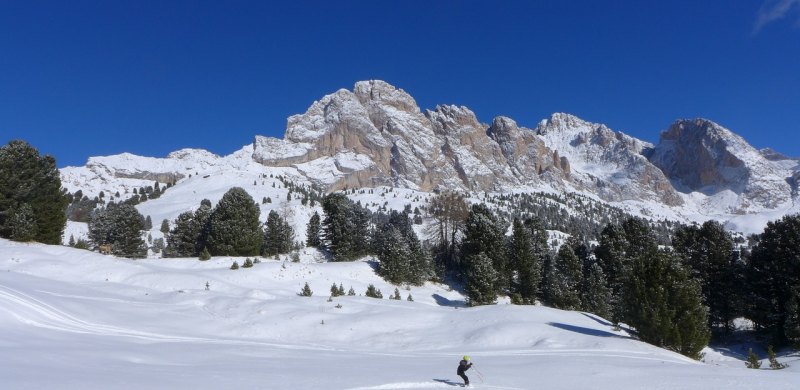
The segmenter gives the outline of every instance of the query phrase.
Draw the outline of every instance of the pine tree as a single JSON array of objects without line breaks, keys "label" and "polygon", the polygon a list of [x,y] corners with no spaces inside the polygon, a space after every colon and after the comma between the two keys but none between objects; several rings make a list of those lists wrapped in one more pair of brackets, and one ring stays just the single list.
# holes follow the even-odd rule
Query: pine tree
[{"label": "pine tree", "polygon": [[208,237],[208,246],[211,253],[217,255],[250,256],[258,255],[263,242],[263,233],[259,219],[260,211],[258,206],[244,189],[237,187],[233,187],[225,194],[214,209],[210,217]]},{"label": "pine tree", "polygon": [[753,247],[750,262],[751,288],[757,303],[749,306],[747,316],[770,333],[776,345],[780,345],[789,340],[789,336],[786,332],[788,320],[788,328],[794,327],[789,318],[797,312],[788,312],[787,309],[796,293],[792,290],[800,288],[800,215],[784,216],[781,220],[768,223],[763,233],[758,236],[758,243]]},{"label": "pine tree", "polygon": [[673,241],[673,247],[682,260],[692,271],[692,276],[698,279],[701,283],[704,301],[709,306],[709,326],[722,325],[729,333],[733,319],[742,314],[742,299],[740,295],[741,287],[744,283],[744,268],[733,255],[734,245],[732,237],[721,224],[715,221],[708,221],[700,227],[694,226],[685,227],[676,231]]},{"label": "pine tree", "polygon": [[74,236],[75,235],[70,235],[70,238],[68,244],[71,247],[75,247],[76,243]]},{"label": "pine tree", "polygon": [[166,236],[168,244],[165,253],[170,256],[177,257],[195,257],[207,246],[206,239],[211,209],[207,206],[203,204],[193,213],[189,211],[180,214],[176,219],[173,227]]},{"label": "pine tree", "polygon": [[169,221],[166,219],[164,219],[161,224],[160,231],[166,235],[169,233],[170,229]]},{"label": "pine tree", "polygon": [[345,294],[345,292],[342,284],[340,282],[337,292],[337,296],[344,296]]},{"label": "pine tree", "polygon": [[497,296],[496,287],[498,277],[497,273],[492,265],[492,261],[485,253],[481,252],[470,256],[466,259],[466,292],[468,299],[468,304],[471,306],[495,304]]},{"label": "pine tree", "polygon": [[637,329],[640,340],[666,348],[696,359],[700,357],[700,351],[707,345],[710,335],[707,323],[708,312],[702,301],[702,292],[699,284],[680,263],[679,259],[671,252],[657,249],[647,253],[642,253],[632,259],[631,269],[626,278],[623,289],[622,302],[624,309],[623,321]]},{"label": "pine tree", "polygon": [[778,361],[772,345],[768,345],[768,357],[770,364],[770,368],[774,369],[776,370],[785,368],[786,366]]},{"label": "pine tree", "polygon": [[390,295],[390,299],[397,300],[401,300],[401,298],[400,293],[398,288],[395,288],[394,294],[391,297]]},{"label": "pine tree", "polygon": [[582,310],[590,312],[604,318],[610,318],[610,309],[611,291],[607,284],[605,277],[601,268],[598,263],[594,262],[589,267],[589,271],[584,283],[584,287],[582,291],[581,302]]},{"label": "pine tree", "polygon": [[34,232],[33,240],[44,244],[60,245],[66,222],[65,210],[68,203],[66,192],[61,186],[60,174],[56,166],[55,159],[49,155],[41,156],[37,150],[24,141],[15,140],[0,148],[0,237],[11,238],[12,231],[11,220],[21,216],[14,217],[11,211],[20,210],[25,203],[32,213],[32,219],[27,215],[27,211],[23,211],[24,219],[34,221],[35,228],[18,231],[23,236],[22,231]]},{"label": "pine tree", "polygon": [[314,294],[313,293],[309,286],[307,282],[306,282],[299,295],[301,296],[310,297]]},{"label": "pine tree", "polygon": [[199,260],[204,261],[208,260],[212,257],[211,256],[207,248],[204,247],[199,256]]},{"label": "pine tree", "polygon": [[411,252],[401,234],[395,227],[388,225],[388,231],[383,232],[384,242],[384,248],[378,256],[379,261],[379,265],[378,274],[388,281],[395,284],[403,283],[409,279],[409,261],[411,256]]},{"label": "pine tree", "polygon": [[414,301],[412,296],[409,292],[408,298],[407,296],[407,301],[412,302]]},{"label": "pine tree", "polygon": [[373,298],[382,299],[383,297],[381,291],[371,284],[369,284],[365,293],[365,296]]},{"label": "pine tree", "polygon": [[618,323],[622,320],[625,310],[622,296],[624,284],[631,271],[631,264],[633,258],[643,253],[652,253],[657,250],[658,246],[651,230],[643,220],[635,218],[629,218],[620,225],[609,224],[602,230],[599,241],[599,245],[595,248],[594,254],[604,273],[612,291],[611,306],[611,318],[613,322]]},{"label": "pine tree", "polygon": [[236,261],[234,261],[231,266],[230,269],[233,270],[238,270],[240,268],[238,262]]},{"label": "pine tree", "polygon": [[760,369],[761,365],[761,363],[757,355],[756,355],[753,351],[751,347],[748,351],[748,358],[746,362],[745,363],[746,367],[752,369]]},{"label": "pine tree", "polygon": [[580,260],[575,253],[570,243],[566,243],[560,247],[550,269],[550,274],[548,277],[548,290],[549,294],[548,298],[552,306],[556,308],[568,310],[576,310],[581,307],[580,292],[580,287],[582,279],[582,265]]},{"label": "pine tree", "polygon": [[244,262],[242,266],[244,268],[252,268],[253,266],[253,261],[248,257],[247,257]]},{"label": "pine tree", "polygon": [[106,208],[96,211],[88,225],[89,229],[88,235],[90,240],[95,246],[112,245],[112,251],[114,255],[133,258],[144,258],[147,253],[147,248],[141,234],[144,229],[144,219],[134,206],[127,204],[109,204]]},{"label": "pine tree", "polygon": [[150,216],[151,215],[147,215],[145,221],[145,230],[151,230],[153,226],[152,224],[152,220]]},{"label": "pine tree", "polygon": [[308,223],[306,233],[306,245],[312,247],[320,247],[320,239],[321,225],[320,218],[319,214],[315,211],[311,217]]},{"label": "pine tree", "polygon": [[349,200],[344,194],[338,193],[326,195],[323,201],[324,216],[322,223],[321,243],[331,254],[334,261],[349,261],[364,255],[368,252],[368,240],[364,239],[368,236],[368,223],[369,215],[367,210]]},{"label": "pine tree", "polygon": [[349,296],[354,296],[356,295],[355,291],[352,286],[351,286],[347,294]]},{"label": "pine tree", "polygon": [[490,259],[496,274],[494,289],[496,293],[502,291],[510,285],[512,275],[507,256],[505,236],[506,227],[488,208],[484,203],[472,206],[464,228],[464,236],[462,244],[462,256],[465,258],[482,253]]},{"label": "pine tree", "polygon": [[269,213],[265,231],[264,244],[262,248],[262,255],[267,256],[278,254],[288,253],[292,248],[294,240],[294,232],[292,228],[285,219],[280,216],[276,211],[272,210]]},{"label": "pine tree", "polygon": [[522,304],[531,304],[535,303],[541,281],[541,275],[542,259],[538,257],[534,248],[532,231],[519,220],[515,218],[513,223],[509,254],[511,265],[517,276],[514,291],[518,293]]},{"label": "pine tree", "polygon": [[337,287],[335,283],[333,283],[330,289],[331,295],[332,297],[336,297],[340,296],[338,287]]}]

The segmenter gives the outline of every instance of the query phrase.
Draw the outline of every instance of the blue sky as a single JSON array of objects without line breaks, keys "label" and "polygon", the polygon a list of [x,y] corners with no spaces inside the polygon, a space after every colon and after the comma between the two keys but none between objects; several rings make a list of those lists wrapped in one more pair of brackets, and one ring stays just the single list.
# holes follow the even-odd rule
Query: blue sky
[{"label": "blue sky", "polygon": [[382,79],[409,92],[424,110],[441,103],[469,106],[483,123],[503,114],[530,128],[553,112],[568,112],[652,142],[677,118],[707,117],[729,128],[759,148],[769,146],[789,155],[800,156],[800,13],[800,0],[637,1],[288,1],[283,4],[267,1],[0,1],[0,145],[19,138],[56,157],[59,166],[83,164],[89,156],[126,152],[158,157],[184,147],[199,147],[225,155],[249,143],[256,134],[282,137],[288,115],[304,112],[313,101],[340,88],[351,88],[357,80]]}]

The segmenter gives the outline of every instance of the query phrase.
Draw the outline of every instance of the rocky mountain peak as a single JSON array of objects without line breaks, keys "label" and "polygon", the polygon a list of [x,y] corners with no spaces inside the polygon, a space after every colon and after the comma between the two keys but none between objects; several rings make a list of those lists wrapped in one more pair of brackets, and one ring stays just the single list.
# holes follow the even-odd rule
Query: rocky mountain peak
[{"label": "rocky mountain peak", "polygon": [[565,113],[553,113],[550,118],[542,120],[538,125],[536,129],[537,134],[544,135],[551,132],[568,131],[580,128],[588,127],[592,127],[592,123],[583,120],[573,115]]},{"label": "rocky mountain peak", "polygon": [[355,84],[353,92],[360,103],[366,106],[371,103],[392,107],[398,110],[410,113],[419,113],[420,110],[412,96],[407,93],[403,90],[395,87],[390,84],[380,80],[371,80],[367,81],[360,81]]},{"label": "rocky mountain peak", "polygon": [[655,147],[649,160],[663,171],[682,192],[696,191],[713,196],[722,196],[732,190],[737,200],[732,203],[730,212],[739,213],[755,208],[773,208],[788,202],[791,196],[791,187],[786,181],[786,174],[781,167],[772,163],[742,138],[729,130],[710,120],[700,118],[678,120],[662,133],[659,144]]}]

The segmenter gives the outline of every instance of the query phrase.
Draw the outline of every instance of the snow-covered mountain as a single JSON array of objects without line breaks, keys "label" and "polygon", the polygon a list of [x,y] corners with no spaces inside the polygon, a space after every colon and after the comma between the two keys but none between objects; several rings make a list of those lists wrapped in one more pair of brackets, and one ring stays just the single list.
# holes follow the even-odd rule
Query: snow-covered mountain
[{"label": "snow-covered mountain", "polygon": [[71,192],[81,188],[85,194],[126,192],[151,181],[184,183],[192,175],[223,177],[258,176],[279,172],[307,185],[314,185],[327,190],[387,186],[426,192],[442,188],[479,192],[576,192],[640,215],[685,221],[724,220],[731,228],[749,233],[760,231],[767,220],[800,210],[796,203],[800,161],[767,150],[759,151],[731,131],[706,119],[679,120],[662,133],[657,146],[568,114],[557,113],[530,129],[518,125],[512,118],[496,117],[488,124],[482,123],[469,108],[442,104],[431,110],[421,110],[411,95],[380,80],[356,82],[353,91],[342,89],[313,103],[305,113],[289,117],[283,139],[256,136],[253,143],[228,156],[221,157],[202,150],[186,149],[172,153],[166,158],[137,157],[129,154],[91,158],[85,166],[62,168],[62,181]]}]

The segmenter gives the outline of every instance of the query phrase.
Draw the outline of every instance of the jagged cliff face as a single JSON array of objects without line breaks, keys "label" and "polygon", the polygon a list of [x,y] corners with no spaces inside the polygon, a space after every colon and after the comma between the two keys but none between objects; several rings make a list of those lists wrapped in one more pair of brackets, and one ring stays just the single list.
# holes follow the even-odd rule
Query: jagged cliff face
[{"label": "jagged cliff face", "polygon": [[[252,158],[266,165],[295,166],[313,180],[330,189],[384,185],[396,185],[427,191],[438,188],[489,190],[536,180],[539,172],[553,165],[546,163],[551,152],[529,130],[520,128],[508,118],[497,119],[491,127],[481,124],[472,111],[464,107],[444,105],[422,113],[413,98],[404,91],[381,81],[358,82],[353,91],[340,90],[316,102],[303,114],[290,117],[284,139],[257,137]],[[318,169],[325,164],[332,169]]]},{"label": "jagged cliff face", "polygon": [[[713,122],[704,119],[678,120],[667,130],[662,132],[660,141],[649,159],[664,172],[682,192],[701,192],[714,198],[733,195],[737,198],[729,211],[735,213],[744,213],[749,210],[772,209],[790,202],[792,197],[792,172],[786,168],[795,164],[785,159],[770,160],[739,136]],[[781,162],[788,161],[789,165]]]},{"label": "jagged cliff face", "polygon": [[522,127],[508,117],[495,117],[490,124],[481,123],[473,112],[464,106],[444,105],[423,112],[409,94],[382,81],[357,82],[352,91],[342,89],[313,103],[305,113],[288,118],[284,139],[256,136],[254,143],[228,156],[221,157],[202,150],[183,149],[161,159],[126,154],[91,158],[86,166],[62,168],[62,182],[73,191],[90,182],[121,182],[125,190],[141,186],[143,180],[174,182],[192,173],[206,175],[247,169],[256,170],[277,166],[286,174],[304,178],[330,191],[346,188],[359,188],[386,185],[425,191],[437,189],[456,189],[478,191],[536,190],[579,192],[611,202],[627,202],[640,209],[671,209],[682,215],[708,216],[794,210],[800,181],[800,160],[789,158],[770,150],[757,151],[740,137],[713,122],[702,119],[678,121],[662,133],[659,144],[655,146],[599,124],[587,122],[569,114],[556,113],[533,129]]}]

